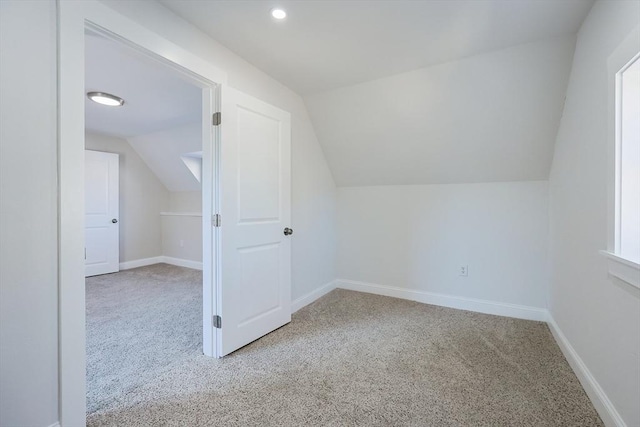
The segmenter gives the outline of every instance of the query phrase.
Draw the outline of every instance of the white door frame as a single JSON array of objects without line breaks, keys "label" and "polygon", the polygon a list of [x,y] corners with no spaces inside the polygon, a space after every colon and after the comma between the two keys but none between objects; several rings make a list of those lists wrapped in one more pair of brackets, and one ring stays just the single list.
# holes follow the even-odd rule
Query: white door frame
[{"label": "white door frame", "polygon": [[[59,247],[58,283],[59,289],[59,407],[60,424],[65,427],[82,426],[86,424],[86,370],[85,329],[84,226],[84,35],[86,27],[135,48],[186,74],[203,88],[203,110],[213,112],[219,108],[221,86],[227,83],[227,74],[206,61],[95,0],[74,1],[58,0],[58,149],[59,217],[58,235]],[[212,280],[218,275],[211,267],[213,277],[205,278],[204,297],[203,325],[207,324],[216,307],[216,290]],[[203,156],[210,156],[213,162],[218,162],[219,130],[203,122],[203,138],[208,136],[209,144],[203,145]],[[217,355],[215,335],[203,338],[205,354]],[[205,217],[205,204],[203,204],[203,230],[211,230],[211,216]],[[203,244],[213,246],[215,235],[211,233],[203,233]],[[212,166],[203,169],[203,179],[215,179]],[[214,194],[204,194],[205,201],[213,202]],[[203,253],[203,263],[212,261],[213,253],[207,260]]]}]

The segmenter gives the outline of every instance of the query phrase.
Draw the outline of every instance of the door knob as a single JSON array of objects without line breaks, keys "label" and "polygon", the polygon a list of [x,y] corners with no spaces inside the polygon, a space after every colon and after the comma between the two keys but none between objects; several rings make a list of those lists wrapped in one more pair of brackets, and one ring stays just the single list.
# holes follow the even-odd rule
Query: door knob
[{"label": "door knob", "polygon": [[116,222],[117,224],[118,220],[114,218],[114,219],[111,220],[111,222],[115,224]]},{"label": "door knob", "polygon": [[287,236],[293,234],[293,229],[287,227],[287,228],[284,229],[284,235]]}]

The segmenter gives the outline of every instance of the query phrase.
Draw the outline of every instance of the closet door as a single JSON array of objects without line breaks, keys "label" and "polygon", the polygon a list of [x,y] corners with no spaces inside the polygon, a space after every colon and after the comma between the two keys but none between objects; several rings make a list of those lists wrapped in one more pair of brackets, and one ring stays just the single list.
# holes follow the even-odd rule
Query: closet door
[{"label": "closet door", "polygon": [[115,272],[119,271],[119,154],[85,150],[85,277]]}]

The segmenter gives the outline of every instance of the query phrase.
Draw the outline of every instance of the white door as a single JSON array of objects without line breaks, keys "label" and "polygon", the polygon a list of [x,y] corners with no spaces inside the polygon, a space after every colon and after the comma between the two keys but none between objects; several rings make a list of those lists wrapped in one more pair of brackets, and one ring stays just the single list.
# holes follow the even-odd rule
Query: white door
[{"label": "white door", "polygon": [[85,276],[91,276],[119,271],[119,154],[85,150]]},{"label": "white door", "polygon": [[220,203],[221,225],[218,229],[221,249],[218,313],[221,317],[221,328],[217,329],[218,337],[218,356],[224,356],[291,321],[291,236],[288,231],[291,225],[291,119],[289,113],[232,89],[226,87],[222,95],[222,113],[220,159],[220,178],[221,192]]}]

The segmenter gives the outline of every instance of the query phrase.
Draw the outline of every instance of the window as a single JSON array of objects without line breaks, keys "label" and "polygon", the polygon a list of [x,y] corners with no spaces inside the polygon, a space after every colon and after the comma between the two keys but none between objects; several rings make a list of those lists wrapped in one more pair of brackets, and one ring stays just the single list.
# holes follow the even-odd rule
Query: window
[{"label": "window", "polygon": [[613,239],[610,239],[608,251],[602,251],[609,259],[609,274],[640,289],[640,52],[620,68],[618,63],[617,70],[609,70],[615,71],[614,113],[613,117],[614,121],[614,176]]},{"label": "window", "polygon": [[636,263],[640,263],[640,60],[637,55],[631,62],[623,67],[616,75],[616,136],[615,156],[616,182],[615,253],[620,257]]}]

